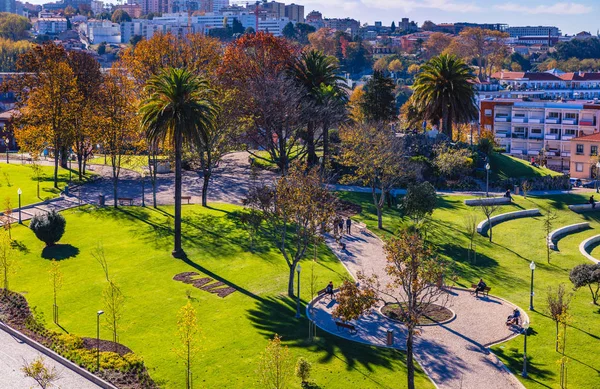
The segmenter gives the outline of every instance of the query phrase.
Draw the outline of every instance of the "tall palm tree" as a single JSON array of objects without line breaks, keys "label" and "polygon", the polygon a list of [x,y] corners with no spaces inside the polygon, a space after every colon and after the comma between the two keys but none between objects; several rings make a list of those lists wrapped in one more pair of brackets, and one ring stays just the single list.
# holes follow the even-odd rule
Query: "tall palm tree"
[{"label": "tall palm tree", "polygon": [[416,110],[423,120],[442,120],[443,133],[452,138],[452,123],[467,123],[477,119],[478,109],[475,99],[475,92],[473,86],[475,78],[469,66],[462,60],[452,55],[444,54],[433,58],[420,68],[420,73],[416,76],[413,88],[414,92],[412,99]]},{"label": "tall palm tree", "polygon": [[309,104],[313,105],[314,113],[313,118],[308,123],[305,138],[307,145],[307,161],[310,166],[314,166],[317,162],[315,137],[318,125],[322,125],[323,135],[323,161],[327,160],[329,153],[328,133],[329,126],[335,122],[335,118],[339,117],[341,105],[334,103],[335,99],[342,102],[345,98],[343,78],[339,76],[339,67],[334,57],[327,56],[323,52],[316,50],[304,51],[300,58],[293,63],[291,70],[291,77],[304,89],[305,97]]},{"label": "tall palm tree", "polygon": [[144,100],[140,108],[142,126],[150,143],[165,141],[173,143],[175,155],[175,221],[174,226],[175,232],[173,256],[180,259],[185,255],[181,245],[181,238],[182,154],[183,145],[193,146],[201,144],[201,133],[214,125],[217,112],[217,107],[213,99],[214,92],[210,89],[207,81],[198,77],[185,69],[175,68],[168,68],[150,79],[146,85],[146,92],[149,97]]}]

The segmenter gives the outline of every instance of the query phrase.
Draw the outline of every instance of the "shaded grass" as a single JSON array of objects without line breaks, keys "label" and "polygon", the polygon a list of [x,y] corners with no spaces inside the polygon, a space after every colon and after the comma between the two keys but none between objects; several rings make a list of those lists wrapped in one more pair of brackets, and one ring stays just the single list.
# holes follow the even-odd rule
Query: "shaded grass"
[{"label": "shaded grass", "polygon": [[[540,208],[543,214],[547,208],[554,208],[558,217],[554,222],[554,228],[566,225],[589,221],[592,229],[566,236],[558,242],[559,251],[552,254],[550,264],[546,260],[545,235],[543,228],[543,217],[525,218],[505,222],[493,227],[493,244],[484,236],[476,235],[475,242],[477,253],[476,261],[469,260],[467,255],[468,239],[463,222],[465,216],[472,212],[478,215],[478,220],[484,220],[485,216],[477,207],[468,207],[463,204],[464,196],[438,196],[438,206],[431,218],[427,232],[430,240],[435,244],[440,255],[450,260],[459,286],[468,287],[481,277],[492,289],[494,294],[507,299],[525,309],[529,306],[530,276],[529,262],[535,261],[537,265],[534,281],[535,294],[534,301],[535,312],[529,312],[533,334],[528,340],[529,369],[530,379],[521,379],[527,388],[559,388],[559,354],[555,352],[555,324],[548,316],[546,299],[549,286],[555,287],[563,282],[570,291],[569,271],[576,265],[588,261],[579,253],[578,246],[585,238],[600,234],[600,212],[581,215],[569,211],[566,205],[586,202],[587,196],[572,194],[536,198],[515,196],[515,204],[500,207],[496,214],[523,209]],[[600,388],[600,361],[597,357],[600,352],[600,309],[592,305],[590,293],[586,288],[574,292],[571,313],[573,317],[567,331],[568,385],[573,388]],[[360,204],[364,211],[355,217],[365,223],[372,230],[384,238],[408,222],[397,209],[386,208],[383,216],[384,230],[378,230],[374,207],[369,195],[353,193],[342,193],[340,197]],[[518,337],[510,341],[491,348],[514,373],[519,374],[522,368],[523,338]],[[592,253],[600,258],[600,248],[595,248]]]},{"label": "shaded grass", "polygon": [[550,175],[551,176],[557,176],[562,174],[546,168],[531,166],[529,162],[507,155],[497,153],[493,153],[490,157],[490,164],[491,168],[490,177],[493,181],[498,180],[502,180],[510,178],[532,178]]},{"label": "shaded grass", "polygon": [[[101,267],[92,256],[92,251],[99,243],[103,244],[111,275],[121,288],[125,298],[125,303],[119,341],[143,357],[153,378],[165,388],[182,388],[185,378],[183,363],[173,350],[179,347],[176,322],[177,311],[190,299],[198,314],[200,350],[193,369],[195,387],[210,388],[259,388],[256,373],[259,356],[274,333],[281,335],[295,357],[302,356],[313,363],[313,379],[321,388],[404,388],[406,383],[405,354],[397,351],[369,347],[318,332],[320,336],[315,343],[307,343],[308,325],[306,319],[295,320],[295,302],[287,297],[287,266],[281,256],[268,241],[259,237],[254,255],[248,251],[249,241],[246,232],[237,225],[232,213],[240,208],[219,204],[210,209],[193,206],[184,206],[183,243],[189,258],[185,261],[173,259],[170,254],[172,247],[172,207],[155,209],[149,208],[127,207],[115,210],[110,207],[99,209],[89,207],[64,211],[67,222],[66,233],[60,244],[72,247],[60,262],[65,284],[58,296],[61,326],[70,333],[94,338],[96,329],[96,311],[103,308],[102,291],[106,284]],[[44,247],[27,228],[19,226],[13,230],[13,235],[25,249],[20,254],[18,272],[11,281],[12,288],[24,294],[30,303],[51,318],[52,296],[48,273],[51,262],[41,257]],[[311,267],[317,278],[315,290],[321,290],[331,279],[337,284],[349,274],[325,246],[320,246],[317,261],[304,260],[301,278],[301,297],[304,302],[310,299]],[[224,299],[172,279],[175,274],[192,271],[236,287],[237,291]],[[417,387],[431,389],[432,385],[421,371],[417,377]],[[104,325],[101,330],[101,337],[109,340],[111,336]],[[299,380],[293,383],[292,388],[300,388]],[[55,331],[62,328],[49,324]]]}]

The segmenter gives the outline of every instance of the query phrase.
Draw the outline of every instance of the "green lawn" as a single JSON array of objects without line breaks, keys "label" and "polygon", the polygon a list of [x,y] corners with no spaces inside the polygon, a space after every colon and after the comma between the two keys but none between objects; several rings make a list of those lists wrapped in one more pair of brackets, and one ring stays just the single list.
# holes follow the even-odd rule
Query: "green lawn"
[{"label": "green lawn", "polygon": [[[148,166],[148,156],[142,155],[141,156],[135,155],[123,155],[121,162],[121,167],[125,169],[133,170],[139,172],[141,172],[143,168]],[[96,155],[96,157],[89,160],[87,164],[111,165],[110,157],[107,158],[105,164],[105,159],[103,155]]]},{"label": "green lawn", "polygon": [[[305,319],[294,319],[295,303],[285,296],[287,281],[287,266],[282,258],[268,242],[259,239],[255,255],[248,252],[248,236],[237,225],[230,214],[239,208],[216,203],[215,208],[207,209],[196,206],[184,206],[184,244],[189,260],[185,262],[171,258],[172,207],[158,209],[129,207],[120,210],[88,208],[66,211],[67,231],[58,249],[47,251],[28,228],[18,226],[13,231],[13,236],[28,250],[19,259],[19,269],[10,282],[13,289],[24,294],[32,306],[36,306],[50,319],[52,311],[52,297],[48,274],[50,261],[41,257],[60,257],[65,284],[59,294],[60,322],[66,331],[83,336],[96,336],[96,310],[103,309],[102,290],[106,283],[101,267],[90,253],[101,241],[108,260],[111,275],[121,287],[126,300],[119,340],[144,358],[152,377],[165,388],[182,388],[185,378],[183,365],[172,350],[178,345],[176,334],[176,313],[186,303],[188,291],[198,313],[201,347],[194,369],[194,386],[200,388],[258,388],[256,373],[258,357],[274,333],[280,334],[295,356],[303,356],[313,362],[314,380],[321,388],[334,389],[363,388],[404,388],[406,379],[404,353],[365,346],[322,333],[318,341],[312,345],[307,342],[308,324]],[[236,287],[238,291],[225,299],[173,280],[173,275],[186,271],[194,271]],[[336,284],[349,275],[327,248],[322,247],[314,270],[318,291],[332,279]],[[308,301],[312,261],[305,260],[301,277],[302,299]],[[417,388],[432,388],[430,381],[419,371],[417,378]],[[100,335],[107,339],[111,337],[105,327]],[[292,388],[301,388],[295,379]],[[61,329],[49,323],[49,328]]]},{"label": "green lawn", "polygon": [[[260,168],[268,170],[278,170],[277,164],[271,160],[270,156],[268,152],[263,150],[264,151],[258,151],[254,153],[259,157],[253,157],[251,154],[250,158],[254,158],[254,165]],[[296,146],[290,154],[290,158],[294,159],[303,148],[300,146]],[[316,152],[317,156],[320,157],[323,155],[322,149],[317,149]],[[260,158],[267,158],[263,159]],[[305,156],[302,157],[305,158]]]},{"label": "green lawn", "polygon": [[[41,166],[43,172],[40,181],[40,197],[37,196],[37,182],[35,178],[30,164],[10,163],[12,164],[0,164],[0,206],[3,211],[6,207],[6,198],[9,197],[12,208],[18,207],[18,189],[21,188],[22,192],[21,200],[23,206],[59,196],[60,192],[69,181],[69,170],[65,169],[59,168],[59,189],[54,188],[53,181],[54,168],[50,166]],[[77,179],[77,173],[73,170],[73,179]]]},{"label": "green lawn", "polygon": [[[588,220],[593,229],[567,236],[558,242],[559,252],[553,254],[550,265],[546,262],[545,235],[541,217],[519,219],[502,223],[493,228],[494,243],[489,243],[487,238],[477,235],[476,242],[478,254],[476,263],[470,263],[467,259],[466,249],[468,241],[462,219],[470,212],[476,212],[481,220],[485,219],[480,210],[463,204],[464,197],[440,195],[437,208],[432,215],[430,238],[436,245],[440,254],[451,260],[461,286],[469,286],[481,277],[492,287],[493,294],[503,297],[525,309],[529,306],[530,271],[529,264],[532,260],[536,261],[535,280],[535,312],[529,312],[532,324],[528,341],[529,369],[530,379],[521,379],[527,388],[559,388],[559,354],[554,351],[555,323],[548,318],[546,299],[548,287],[564,283],[571,289],[568,275],[571,268],[587,261],[578,251],[578,246],[585,238],[598,234],[600,227],[600,214],[578,215],[568,210],[567,204],[584,203],[586,197],[575,195],[562,195],[543,198],[529,198],[525,200],[520,196],[515,196],[516,204],[502,207],[496,214],[522,209],[554,207],[559,217],[554,223],[555,228]],[[590,290],[582,289],[574,294],[571,313],[573,317],[567,332],[568,378],[568,388],[600,388],[600,308],[591,304]],[[401,215],[396,209],[386,209],[384,216],[384,231],[379,231],[370,195],[344,193],[341,197],[362,204],[362,213],[356,217],[366,223],[371,230],[384,236],[396,230],[404,222]],[[523,337],[520,336],[506,343],[492,347],[494,351],[513,372],[520,373],[522,367]],[[600,247],[592,252],[600,258]]]},{"label": "green lawn", "polygon": [[553,176],[561,174],[550,169],[539,167],[534,167],[527,161],[516,158],[506,155],[497,153],[493,153],[490,157],[490,164],[491,168],[490,179],[494,180],[502,180],[510,178],[531,178],[549,175]]}]

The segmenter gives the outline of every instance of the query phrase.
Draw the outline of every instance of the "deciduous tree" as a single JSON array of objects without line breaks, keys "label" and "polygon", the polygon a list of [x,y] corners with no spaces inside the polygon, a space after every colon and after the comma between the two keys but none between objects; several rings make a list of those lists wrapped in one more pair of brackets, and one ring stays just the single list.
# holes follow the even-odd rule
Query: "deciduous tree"
[{"label": "deciduous tree", "polygon": [[273,340],[270,340],[265,350],[260,357],[260,359],[257,373],[262,387],[273,389],[285,389],[291,379],[294,372],[294,364],[291,355],[287,346],[282,345],[280,337],[275,333]]},{"label": "deciduous tree", "polygon": [[587,286],[590,290],[593,302],[596,306],[598,304],[598,300],[600,296],[600,264],[581,264],[574,267],[571,271],[569,277],[575,289]]},{"label": "deciduous tree", "polygon": [[187,304],[179,310],[177,319],[178,335],[182,346],[177,350],[177,354],[184,360],[186,371],[186,389],[190,389],[192,386],[192,365],[195,355],[198,351],[197,339],[198,331],[196,310],[188,299]]},{"label": "deciduous tree", "polygon": [[409,184],[406,195],[402,200],[402,209],[406,215],[410,217],[413,221],[417,225],[426,217],[432,214],[435,208],[437,200],[436,189],[428,182],[426,181],[418,184]]},{"label": "deciduous tree", "polygon": [[53,260],[50,268],[48,272],[50,281],[52,287],[53,295],[53,319],[54,323],[58,324],[59,320],[57,300],[57,296],[59,291],[62,287],[63,279],[63,275],[61,270],[60,263],[55,260]]},{"label": "deciduous tree", "polygon": [[44,358],[41,355],[29,363],[25,362],[24,363],[21,368],[21,370],[25,376],[30,378],[34,380],[38,385],[42,389],[53,387],[54,385],[61,377],[60,373],[57,371],[55,367],[50,367],[46,366]]},{"label": "deciduous tree", "polygon": [[0,231],[0,271],[2,274],[2,279],[4,292],[5,296],[9,290],[9,278],[12,273],[14,273],[16,265],[16,256],[12,244],[12,240],[9,235],[6,231]]},{"label": "deciduous tree", "polygon": [[491,216],[498,210],[499,206],[497,203],[492,202],[488,201],[487,202],[485,198],[479,198],[480,202],[480,207],[482,211],[486,217],[488,224],[488,231],[489,241],[491,244],[492,240],[492,232],[493,226],[490,220]]},{"label": "deciduous tree", "polygon": [[569,308],[572,297],[572,294],[566,292],[565,284],[560,283],[556,289],[549,286],[547,296],[548,312],[553,321],[555,321],[556,327],[556,337],[555,348],[558,353],[559,349],[559,325],[568,315]]},{"label": "deciduous tree", "polygon": [[361,273],[357,276],[362,287],[358,288],[350,282],[344,282],[339,293],[349,294],[349,298],[342,301],[338,300],[338,305],[334,308],[333,317],[342,317],[346,320],[352,320],[357,318],[372,308],[377,301],[396,303],[400,312],[400,317],[408,332],[406,341],[408,376],[408,389],[415,389],[414,378],[415,370],[413,352],[414,338],[417,334],[417,325],[425,313],[428,306],[432,304],[444,305],[447,298],[447,294],[442,285],[446,267],[445,262],[439,258],[417,233],[401,232],[398,236],[394,236],[385,243],[385,251],[388,264],[385,270],[391,280],[382,285],[376,275],[368,277]]}]

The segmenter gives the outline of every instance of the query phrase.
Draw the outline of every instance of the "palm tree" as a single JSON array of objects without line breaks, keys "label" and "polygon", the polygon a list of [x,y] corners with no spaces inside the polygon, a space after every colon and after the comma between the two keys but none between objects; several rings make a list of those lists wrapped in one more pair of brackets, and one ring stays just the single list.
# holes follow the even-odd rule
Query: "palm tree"
[{"label": "palm tree", "polygon": [[415,78],[412,100],[421,120],[442,120],[443,132],[452,139],[452,123],[468,123],[476,119],[478,114],[478,109],[475,99],[475,92],[472,85],[475,78],[469,66],[462,60],[452,55],[444,54],[433,58],[420,68],[420,72]]},{"label": "palm tree", "polygon": [[327,159],[329,152],[328,133],[330,125],[339,120],[339,113],[345,110],[339,108],[344,104],[336,104],[335,101],[342,102],[345,98],[343,78],[338,75],[339,69],[337,62],[334,57],[327,56],[322,52],[315,49],[302,53],[301,57],[293,63],[290,73],[293,79],[304,89],[306,101],[314,107],[313,119],[309,120],[305,137],[307,148],[307,161],[310,166],[314,166],[317,162],[315,137],[318,124],[321,124],[323,132],[323,162]]},{"label": "palm tree", "polygon": [[175,68],[168,68],[150,79],[146,85],[146,92],[149,97],[144,100],[140,108],[142,127],[149,142],[167,141],[173,144],[175,153],[175,236],[174,249],[172,255],[177,258],[181,258],[185,255],[181,246],[181,212],[182,180],[181,174],[182,164],[182,150],[184,145],[192,146],[201,144],[201,133],[213,126],[217,112],[217,107],[213,99],[213,92],[210,88],[207,81],[198,77],[185,69]]}]

